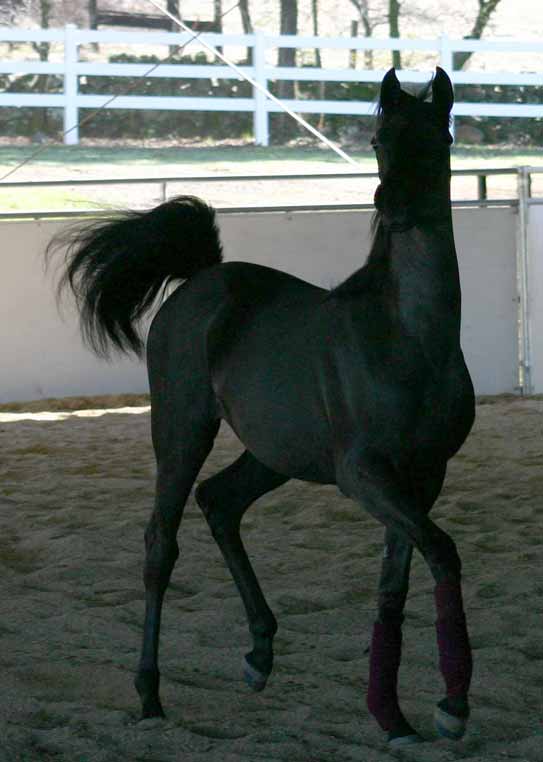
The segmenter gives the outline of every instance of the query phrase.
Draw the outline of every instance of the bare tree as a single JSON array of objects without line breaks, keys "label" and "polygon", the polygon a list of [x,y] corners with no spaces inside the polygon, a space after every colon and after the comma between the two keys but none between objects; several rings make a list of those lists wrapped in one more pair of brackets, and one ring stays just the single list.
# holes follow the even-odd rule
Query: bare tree
[{"label": "bare tree", "polygon": [[254,30],[251,19],[248,0],[239,0],[238,5],[241,17],[242,22],[242,26],[244,34],[252,34]]},{"label": "bare tree", "polygon": [[[181,17],[180,4],[178,0],[167,0],[167,11],[174,16]],[[172,20],[170,19],[171,23],[170,28],[173,33],[179,31],[177,24]],[[177,46],[169,46],[170,53],[174,53]]]},{"label": "bare tree", "polygon": [[[298,13],[298,7],[297,0],[280,0],[280,35],[297,35]],[[296,48],[279,48],[278,57],[278,66],[293,67],[296,65]],[[293,98],[295,94],[295,82],[291,80],[278,80],[278,96],[283,99],[288,98]],[[290,120],[285,113],[278,116],[278,134],[281,139],[285,139],[292,129]]]},{"label": "bare tree", "polygon": [[[464,39],[480,39],[485,31],[492,16],[502,0],[477,0],[477,13],[469,34],[465,35]],[[400,38],[400,20],[407,17],[411,17],[412,23],[414,18],[420,17],[420,13],[403,6],[410,5],[402,0],[387,0],[388,10],[388,24],[390,38]],[[350,0],[358,11],[366,34],[369,36],[367,24],[368,20],[372,26],[370,34],[381,21],[376,19],[369,9],[369,0]],[[454,64],[456,69],[463,68],[473,54],[472,52],[459,52],[454,55]],[[394,50],[392,58],[393,67],[401,68],[401,54],[399,50]]]},{"label": "bare tree", "polygon": [[[40,0],[37,2],[30,2],[26,4],[33,16],[37,15],[41,28],[48,29],[50,25],[53,4],[52,0]],[[47,132],[49,126],[48,109],[32,109],[31,114],[31,132],[38,137],[42,132]],[[38,54],[40,61],[44,62],[48,61],[50,46],[50,42],[32,42],[32,46]],[[46,92],[49,81],[49,74],[38,74],[32,88],[37,92]]]},{"label": "bare tree", "polygon": [[[478,0],[478,12],[471,31],[468,35],[465,35],[464,39],[480,39],[492,16],[501,0]],[[466,52],[459,52],[454,55],[454,67],[457,69],[462,69],[474,53],[468,51]]]},{"label": "bare tree", "polygon": [[[39,0],[38,9],[40,26],[44,29],[48,29],[50,25],[52,6],[53,5],[52,0]],[[42,42],[40,43],[32,43],[33,47],[37,51],[41,61],[47,61],[49,53],[50,45],[48,42]]]},{"label": "bare tree", "polygon": [[[319,32],[318,5],[318,0],[311,0],[312,26],[313,35],[318,38]],[[315,48],[315,62],[317,67],[322,67],[322,61],[321,52],[320,48]]]},{"label": "bare tree", "polygon": [[[214,23],[215,29],[218,33],[222,33],[223,29],[222,16],[223,18],[222,0],[214,0]],[[217,45],[217,50],[221,53],[223,53],[223,45]]]},{"label": "bare tree", "polygon": [[[350,0],[352,4],[358,12],[360,22],[361,22],[365,37],[371,37],[376,26],[383,21],[377,20],[372,16],[369,5],[369,0]],[[372,50],[364,50],[364,60],[366,68],[373,68],[374,59]]]},{"label": "bare tree", "polygon": [[[318,0],[311,0],[312,24],[312,30],[315,37],[319,36],[319,14]],[[323,81],[319,81],[318,86],[319,99],[324,100],[326,95],[326,83]],[[315,49],[315,64],[318,68],[322,68],[322,62],[321,49],[317,47]],[[318,128],[321,131],[324,127],[325,116],[322,112],[319,117]]]},{"label": "bare tree", "polygon": [[[297,35],[298,9],[297,0],[280,0],[280,6],[281,10],[280,17],[280,35]],[[278,52],[278,66],[293,67],[296,65],[296,48],[287,48],[281,47]],[[280,98],[294,97],[294,83],[289,80],[280,80],[278,88]]]},{"label": "bare tree", "polygon": [[[280,35],[297,35],[298,7],[297,0],[280,0]],[[278,65],[291,67],[296,65],[296,48],[280,48],[278,56]],[[293,83],[286,82],[287,86]]]},{"label": "bare tree", "polygon": [[0,24],[11,24],[14,20],[16,16],[20,11],[25,9],[27,3],[23,0],[0,0]]},{"label": "bare tree", "polygon": [[[251,19],[248,0],[239,0],[238,6],[240,12],[243,31],[244,34],[253,34],[254,30]],[[249,46],[246,50],[246,61],[248,65],[251,65],[253,61],[253,48]]]},{"label": "bare tree", "polygon": [[222,20],[223,15],[222,4],[222,0],[214,0],[214,23],[218,32],[222,32],[223,27]]},{"label": "bare tree", "polygon": [[[400,18],[401,6],[399,0],[389,0],[388,5],[389,35],[393,38],[399,38],[400,36],[399,22]],[[401,54],[399,50],[392,50],[392,63],[395,68],[401,68]]]},{"label": "bare tree", "polygon": [[97,0],[88,0],[89,27],[92,29],[97,29]]}]

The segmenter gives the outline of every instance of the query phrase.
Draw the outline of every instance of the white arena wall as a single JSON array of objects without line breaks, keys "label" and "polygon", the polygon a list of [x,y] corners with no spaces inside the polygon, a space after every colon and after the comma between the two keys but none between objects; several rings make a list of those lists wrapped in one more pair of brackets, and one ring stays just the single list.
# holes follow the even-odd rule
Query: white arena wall
[{"label": "white arena wall", "polygon": [[527,258],[528,302],[528,325],[530,348],[530,370],[532,389],[535,393],[543,393],[543,205],[531,205],[528,212],[527,241],[528,254]]},{"label": "white arena wall", "polygon": [[[147,391],[147,380],[144,364],[123,358],[107,363],[98,359],[81,344],[74,306],[66,305],[62,319],[58,313],[54,292],[54,271],[44,273],[43,252],[52,235],[74,220],[42,220],[28,221],[0,221],[0,240],[2,244],[2,276],[0,282],[0,333],[1,369],[0,402],[63,396]],[[516,269],[516,245],[517,213],[510,207],[458,208],[454,210],[454,223],[463,294],[462,343],[478,395],[513,392],[517,386],[518,350],[518,307]],[[293,212],[249,212],[223,213],[219,218],[226,259],[250,261],[283,269],[317,284],[327,287],[335,285],[363,264],[369,249],[371,212],[365,211]],[[534,390],[543,391],[543,363],[534,365]],[[532,318],[543,320],[543,288],[539,286],[539,313],[532,309]],[[538,268],[538,282],[543,284],[543,265],[532,256],[531,269]],[[543,208],[535,207],[529,210],[534,215]],[[539,228],[543,235],[543,218]]]}]

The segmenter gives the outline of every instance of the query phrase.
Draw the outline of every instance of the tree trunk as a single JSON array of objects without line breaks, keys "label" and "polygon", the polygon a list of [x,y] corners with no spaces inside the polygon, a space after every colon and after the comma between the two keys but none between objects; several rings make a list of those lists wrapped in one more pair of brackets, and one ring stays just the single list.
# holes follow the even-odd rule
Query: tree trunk
[{"label": "tree trunk", "polygon": [[[98,28],[97,21],[97,0],[88,0],[89,29],[95,30]],[[99,43],[93,41],[92,48],[95,52],[99,52]]]},{"label": "tree trunk", "polygon": [[[222,7],[222,0],[214,0],[214,24],[218,33],[222,33],[223,28],[222,21],[223,12]],[[223,46],[217,46],[217,50],[222,53],[223,51]]]},{"label": "tree trunk", "polygon": [[[318,0],[311,0],[312,21],[313,31],[313,35],[318,38],[319,35],[318,10]],[[321,68],[322,64],[321,49],[319,48],[315,48],[315,62],[317,67]]]},{"label": "tree trunk", "polygon": [[[178,16],[180,15],[179,6],[178,0],[167,0],[167,11],[173,15]],[[171,31],[179,31],[179,29],[175,22],[171,21]]]},{"label": "tree trunk", "polygon": [[[42,131],[47,132],[49,126],[48,111],[46,108],[42,110],[32,109],[31,124],[31,133],[38,136]],[[42,29],[48,29],[52,7],[52,0],[40,0],[40,4],[39,8],[40,14],[40,25]],[[38,54],[41,62],[47,62],[51,45],[47,42],[40,43],[31,43]],[[47,74],[40,74],[37,77],[34,85],[36,92],[45,93],[47,89],[49,77]]]},{"label": "tree trunk", "polygon": [[248,0],[240,0],[238,4],[241,16],[243,30],[244,34],[252,34],[254,30],[251,19]]},{"label": "tree trunk", "polygon": [[[181,14],[178,0],[167,0],[167,11],[174,16],[181,18]],[[178,26],[174,21],[170,19],[170,32],[180,32],[181,30]],[[169,45],[169,55],[173,56],[177,53],[179,49],[179,45]]]},{"label": "tree trunk", "polygon": [[[364,31],[365,37],[372,37],[373,31],[375,24],[371,22],[368,0],[351,0],[351,2],[358,12]],[[365,67],[369,69],[374,69],[374,63],[373,50],[366,49],[364,52],[364,59]],[[352,22],[351,27],[351,36],[357,36],[358,32],[353,33],[353,25],[357,22]],[[355,64],[353,68],[356,68],[357,51],[354,51]]]},{"label": "tree trunk", "polygon": [[[48,29],[49,27],[50,16],[52,8],[52,4],[51,0],[40,0],[39,10],[40,18],[40,25],[42,29]],[[37,51],[41,61],[45,63],[48,59],[50,44],[46,41],[41,43],[33,43],[33,47]]]},{"label": "tree trunk", "polygon": [[89,27],[91,29],[97,29],[96,15],[97,17],[97,0],[88,0]]},{"label": "tree trunk", "polygon": [[[251,19],[248,0],[240,0],[238,4],[240,12],[243,31],[244,34],[253,34],[254,30]],[[246,63],[251,66],[253,62],[253,48],[248,46],[246,53]]]},{"label": "tree trunk", "polygon": [[[297,0],[280,0],[281,8],[280,31],[281,35],[297,35]],[[278,66],[296,66],[296,50],[293,48],[280,48],[278,56]],[[286,82],[285,85],[293,85],[289,82]]]},{"label": "tree trunk", "polygon": [[[349,55],[349,68],[356,69],[357,62],[357,58],[358,50],[356,49],[351,49]],[[351,20],[351,38],[357,38],[358,34],[358,20]]]},{"label": "tree trunk", "polygon": [[[297,0],[280,0],[281,15],[280,20],[280,35],[297,35],[297,21],[298,11]],[[283,113],[278,117],[278,139],[284,140],[293,135],[295,124],[288,115]],[[296,48],[279,48],[278,59],[278,66],[293,67],[296,65]],[[278,80],[278,97],[281,99],[294,98],[296,89],[294,80]]]},{"label": "tree trunk", "polygon": [[[395,38],[399,38],[400,36],[399,24],[400,12],[400,4],[399,0],[389,0],[389,29],[390,37]],[[401,67],[401,54],[399,50],[392,50],[392,63],[395,68],[400,69]]]},{"label": "tree trunk", "polygon": [[222,0],[214,0],[214,22],[217,28],[217,30],[222,31],[222,17],[223,13],[222,8]]},{"label": "tree trunk", "polygon": [[[479,7],[477,16],[470,34],[466,35],[463,39],[480,39],[490,19],[500,2],[500,0],[478,0]],[[455,69],[462,69],[474,53],[467,51],[455,53],[453,57],[453,65]]]},{"label": "tree trunk", "polygon": [[[319,37],[318,0],[312,0],[311,4],[313,35]],[[325,100],[326,94],[326,83],[323,81],[319,81],[319,86],[318,88],[320,100]],[[318,68],[322,68],[321,48],[315,48],[315,63]],[[322,112],[319,117],[318,125],[318,129],[322,131],[324,128],[325,116]]]}]

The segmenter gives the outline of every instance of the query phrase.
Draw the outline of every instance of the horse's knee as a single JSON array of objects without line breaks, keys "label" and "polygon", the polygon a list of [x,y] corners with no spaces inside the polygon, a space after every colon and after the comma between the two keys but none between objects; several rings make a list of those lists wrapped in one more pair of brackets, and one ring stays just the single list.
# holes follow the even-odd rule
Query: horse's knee
[{"label": "horse's knee", "polygon": [[404,620],[404,611],[408,589],[407,585],[403,591],[387,592],[380,592],[378,599],[378,620],[384,624],[388,623],[401,625]]},{"label": "horse's knee", "polygon": [[448,579],[455,580],[459,580],[461,576],[462,564],[454,540],[446,533],[438,527],[434,525],[432,535],[432,542],[425,554],[436,583],[440,583]]}]

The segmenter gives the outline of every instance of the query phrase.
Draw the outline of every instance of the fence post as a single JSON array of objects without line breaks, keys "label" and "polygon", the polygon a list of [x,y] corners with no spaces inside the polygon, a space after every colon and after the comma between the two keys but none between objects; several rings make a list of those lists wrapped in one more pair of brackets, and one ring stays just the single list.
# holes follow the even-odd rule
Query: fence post
[{"label": "fence post", "polygon": [[75,34],[77,27],[72,24],[65,25],[64,48],[64,94],[65,98],[64,109],[64,143],[68,145],[78,144],[79,140],[77,96],[78,94],[78,79],[77,74],[78,52],[78,45]]},{"label": "fence post", "polygon": [[[440,38],[440,67],[445,70],[451,79],[454,71],[454,63],[453,52],[450,45],[450,40],[447,35],[443,34]],[[450,131],[454,140],[455,137],[455,121],[454,116],[451,115]],[[454,89],[454,82],[453,87]]]},{"label": "fence post", "polygon": [[528,395],[532,393],[531,369],[532,365],[529,304],[528,224],[530,189],[530,168],[522,165],[518,170],[517,178],[518,188],[518,210],[517,249],[517,272],[519,315],[518,323],[519,327],[519,385],[522,395]]},{"label": "fence post", "polygon": [[483,174],[477,176],[478,191],[478,200],[487,200],[487,176]]},{"label": "fence post", "polygon": [[[269,146],[269,127],[267,107],[267,98],[265,94],[253,87],[254,109],[254,133],[255,141],[256,145]],[[267,89],[267,80],[265,72],[265,57],[266,43],[264,33],[257,31],[254,35],[253,62],[254,62],[254,80]]]}]

